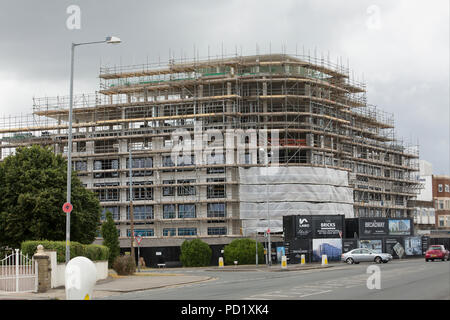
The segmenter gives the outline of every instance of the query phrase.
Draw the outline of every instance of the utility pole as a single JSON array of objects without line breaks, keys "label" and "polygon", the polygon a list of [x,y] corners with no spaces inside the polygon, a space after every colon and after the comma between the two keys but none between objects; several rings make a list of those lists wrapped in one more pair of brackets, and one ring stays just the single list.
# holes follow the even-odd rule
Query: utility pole
[{"label": "utility pole", "polygon": [[134,224],[133,203],[133,194],[132,185],[133,187],[132,180],[132,166],[133,168],[132,161],[132,149],[131,138],[128,146],[129,148],[129,190],[130,204],[129,208],[130,220],[131,227],[130,236],[130,248],[131,252],[130,253],[133,260],[134,261],[135,260],[134,245]]}]

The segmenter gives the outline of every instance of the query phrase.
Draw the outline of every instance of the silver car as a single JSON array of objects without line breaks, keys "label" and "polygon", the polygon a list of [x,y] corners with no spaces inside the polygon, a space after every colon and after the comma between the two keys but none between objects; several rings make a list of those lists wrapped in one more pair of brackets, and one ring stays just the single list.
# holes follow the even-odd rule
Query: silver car
[{"label": "silver car", "polygon": [[348,252],[341,255],[341,261],[351,264],[355,263],[357,264],[361,262],[367,262],[386,263],[393,258],[391,254],[383,253],[378,253],[366,248],[357,248],[359,249],[354,249]]}]

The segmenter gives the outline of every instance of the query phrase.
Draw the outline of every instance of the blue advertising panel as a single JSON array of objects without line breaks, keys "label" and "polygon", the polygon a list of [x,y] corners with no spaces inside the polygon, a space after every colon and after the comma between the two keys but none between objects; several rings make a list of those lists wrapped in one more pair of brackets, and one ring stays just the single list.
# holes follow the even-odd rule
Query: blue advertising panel
[{"label": "blue advertising panel", "polygon": [[409,219],[389,219],[389,235],[411,235],[411,220]]},{"label": "blue advertising panel", "polygon": [[333,239],[313,239],[313,261],[322,261],[322,255],[327,255],[327,259],[330,261],[338,261],[341,259],[342,249],[342,239],[331,238]]}]

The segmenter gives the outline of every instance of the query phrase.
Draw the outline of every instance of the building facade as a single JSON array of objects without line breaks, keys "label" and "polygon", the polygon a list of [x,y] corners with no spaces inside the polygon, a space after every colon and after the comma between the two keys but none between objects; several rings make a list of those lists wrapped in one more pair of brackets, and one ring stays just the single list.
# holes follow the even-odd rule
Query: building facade
[{"label": "building facade", "polygon": [[444,175],[432,175],[432,189],[435,211],[436,209],[436,228],[439,230],[450,230],[450,176]]},{"label": "building facade", "polygon": [[[415,209],[407,205],[419,192],[421,184],[417,177],[418,167],[418,149],[406,145],[395,137],[393,116],[367,103],[365,84],[351,78],[350,71],[341,65],[307,56],[271,54],[267,55],[225,57],[217,59],[182,61],[171,60],[167,65],[149,64],[135,66],[101,67],[100,72],[100,90],[94,94],[76,96],[73,109],[73,167],[86,187],[96,193],[104,210],[111,211],[119,229],[122,247],[129,247],[132,225],[135,233],[144,236],[142,246],[165,246],[180,245],[184,239],[199,237],[211,244],[223,244],[242,236],[241,199],[239,189],[241,185],[240,169],[259,167],[275,164],[273,156],[276,151],[278,166],[322,168],[344,172],[348,178],[345,187],[351,188],[353,217],[412,217]],[[68,146],[68,97],[34,99],[33,114],[3,121],[0,146],[3,157],[14,152],[15,148],[32,144],[49,145],[57,153],[67,156]],[[260,221],[265,219],[265,212],[261,212]]]}]

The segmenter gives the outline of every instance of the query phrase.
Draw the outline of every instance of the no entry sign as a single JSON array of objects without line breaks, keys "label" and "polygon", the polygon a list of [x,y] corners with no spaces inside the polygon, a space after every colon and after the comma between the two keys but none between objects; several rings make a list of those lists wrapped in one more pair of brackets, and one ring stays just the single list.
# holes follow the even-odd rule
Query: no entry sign
[{"label": "no entry sign", "polygon": [[63,206],[63,211],[66,213],[70,213],[72,211],[73,207],[71,203],[65,203]]}]

